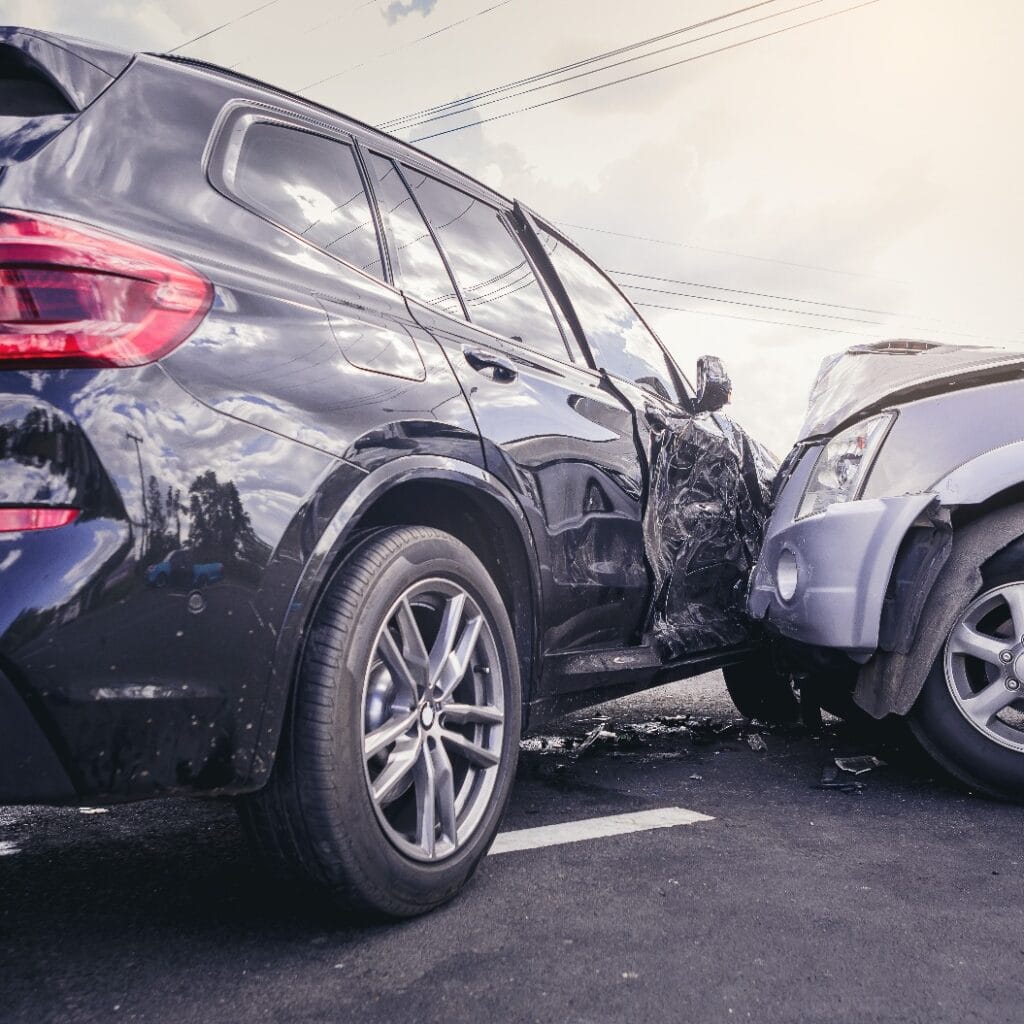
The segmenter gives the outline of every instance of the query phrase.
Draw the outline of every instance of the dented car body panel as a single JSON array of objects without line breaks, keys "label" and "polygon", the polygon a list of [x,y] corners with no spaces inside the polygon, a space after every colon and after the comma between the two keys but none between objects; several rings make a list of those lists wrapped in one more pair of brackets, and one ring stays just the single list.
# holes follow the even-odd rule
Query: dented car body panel
[{"label": "dented car body panel", "polygon": [[[722,413],[703,413],[666,352],[660,392],[610,371],[595,358],[575,304],[544,254],[536,229],[506,198],[426,155],[332,111],[226,71],[150,55],[129,55],[43,34],[0,31],[0,78],[39,79],[58,112],[1,118],[0,177],[0,216],[51,218],[63,228],[92,230],[179,261],[211,284],[210,306],[188,339],[154,362],[127,368],[0,368],[0,508],[70,508],[78,518],[58,528],[0,534],[0,802],[122,800],[167,793],[239,794],[261,788],[272,770],[299,655],[317,599],[357,537],[381,527],[415,523],[454,531],[494,573],[514,624],[527,708],[536,720],[562,703],[708,670],[745,656],[752,636],[741,614],[744,579],[761,537],[771,460]],[[381,200],[379,161],[393,161],[484,206],[521,258],[492,292],[514,295],[535,276],[536,303],[563,349],[543,352],[526,329],[499,331],[458,310],[456,286],[446,308],[423,300],[411,283],[420,269],[396,234],[396,209]],[[346,147],[366,207],[352,228],[375,240],[376,265],[358,266],[328,250],[345,232],[315,242],[260,210],[233,185],[246,135],[257,124]],[[660,352],[660,344],[614,285],[606,286]]]},{"label": "dented car body panel", "polygon": [[[825,360],[812,393],[800,441],[787,461],[760,556],[752,578],[748,605],[751,615],[783,637],[819,651],[834,651],[866,666],[857,700],[875,717],[908,712],[934,658],[912,660],[927,605],[934,596],[956,542],[956,525],[1015,502],[1024,477],[1024,416],[1024,356],[999,349],[895,341],[857,347]],[[888,419],[865,476],[850,497],[809,513],[805,497],[831,443],[877,415]],[[915,668],[898,673],[891,667],[897,662],[906,669],[909,656]]]},{"label": "dented car body panel", "polygon": [[654,638],[664,658],[748,642],[752,636],[744,604],[750,571],[761,546],[774,467],[770,456],[722,414],[687,415],[649,395],[637,417],[649,468],[648,493],[644,516],[644,536],[654,584],[650,620]]}]

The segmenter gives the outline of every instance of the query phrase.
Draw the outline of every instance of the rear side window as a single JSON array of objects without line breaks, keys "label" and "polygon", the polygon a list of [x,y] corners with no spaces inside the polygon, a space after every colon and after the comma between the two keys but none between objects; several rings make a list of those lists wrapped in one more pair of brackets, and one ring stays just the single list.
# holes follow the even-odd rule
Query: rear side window
[{"label": "rear side window", "polygon": [[493,207],[434,179],[413,171],[406,171],[416,195],[447,257],[473,322],[562,361],[567,360],[567,349],[544,293],[522,249]]},{"label": "rear side window", "polygon": [[269,220],[288,229],[327,252],[381,279],[385,278],[378,236],[354,151],[348,144],[295,128],[258,122],[245,133],[232,189],[245,204]]},{"label": "rear side window", "polygon": [[666,398],[678,402],[677,388],[668,358],[660,344],[622,295],[598,269],[561,239],[535,224],[539,239],[563,285],[579,320],[597,366],[623,379],[647,386]]},{"label": "rear side window", "polygon": [[420,299],[443,310],[450,315],[462,318],[464,314],[452,281],[430,232],[393,161],[378,155],[370,155],[376,179],[375,187],[385,216],[388,220],[394,240],[401,287]]},{"label": "rear side window", "polygon": [[30,66],[21,52],[14,47],[0,46],[0,116],[37,117],[55,114],[74,114],[74,107],[45,74]]}]

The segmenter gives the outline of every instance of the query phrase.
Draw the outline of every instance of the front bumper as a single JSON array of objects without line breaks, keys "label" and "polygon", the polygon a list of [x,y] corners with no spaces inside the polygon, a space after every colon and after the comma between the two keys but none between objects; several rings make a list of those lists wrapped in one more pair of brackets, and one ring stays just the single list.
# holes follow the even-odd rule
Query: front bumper
[{"label": "front bumper", "polygon": [[[822,513],[799,520],[794,518],[820,448],[808,449],[778,496],[758,562],[752,575],[748,607],[750,614],[780,635],[808,645],[843,650],[856,660],[865,661],[878,646],[880,621],[885,595],[899,548],[909,528],[935,499],[931,492],[835,504]],[[779,591],[779,559],[789,566],[788,586],[795,587],[787,600]]]}]

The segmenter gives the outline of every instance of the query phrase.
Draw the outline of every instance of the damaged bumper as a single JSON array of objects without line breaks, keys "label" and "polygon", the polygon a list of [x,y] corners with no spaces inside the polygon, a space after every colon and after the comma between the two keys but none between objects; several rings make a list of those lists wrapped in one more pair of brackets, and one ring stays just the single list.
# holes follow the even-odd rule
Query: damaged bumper
[{"label": "damaged bumper", "polygon": [[807,645],[839,649],[862,662],[878,647],[883,604],[899,549],[908,530],[935,499],[931,492],[834,504],[823,512],[797,520],[796,513],[820,449],[814,446],[805,452],[778,497],[758,561],[752,575],[748,604],[749,613],[783,636]]}]

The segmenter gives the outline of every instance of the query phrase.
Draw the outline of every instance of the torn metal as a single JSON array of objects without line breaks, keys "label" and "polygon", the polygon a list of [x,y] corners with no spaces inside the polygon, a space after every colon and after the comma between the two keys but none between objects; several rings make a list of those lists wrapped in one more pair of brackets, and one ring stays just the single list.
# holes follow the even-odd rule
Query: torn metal
[{"label": "torn metal", "polygon": [[649,629],[665,661],[704,650],[742,644],[750,638],[752,627],[744,609],[748,577],[760,548],[769,509],[770,486],[777,467],[771,454],[725,416],[718,414],[689,415],[668,404],[649,399],[643,415],[636,418],[649,469],[648,495],[644,516],[645,547],[654,585]]}]

